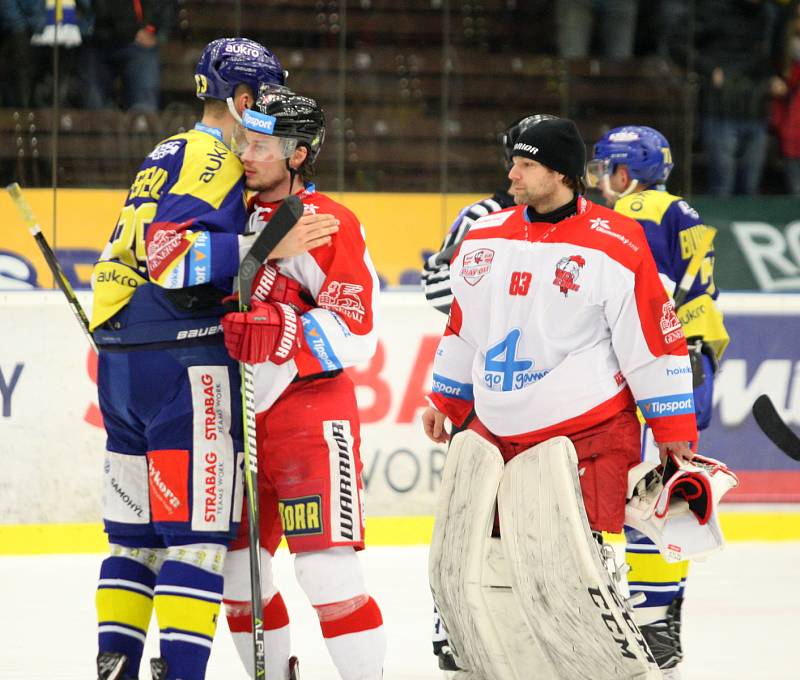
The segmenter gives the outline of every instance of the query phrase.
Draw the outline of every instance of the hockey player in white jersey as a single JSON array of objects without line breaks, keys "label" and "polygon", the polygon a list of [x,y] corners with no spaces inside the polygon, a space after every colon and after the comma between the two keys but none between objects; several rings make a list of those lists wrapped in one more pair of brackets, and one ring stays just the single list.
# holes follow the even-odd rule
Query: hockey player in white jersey
[{"label": "hockey player in white jersey", "polygon": [[[457,248],[473,224],[481,217],[514,206],[514,200],[508,189],[497,189],[493,195],[466,206],[461,210],[448,230],[438,251],[430,255],[424,262],[421,281],[426,299],[436,310],[448,315],[453,297],[450,282],[450,262]],[[546,114],[532,114],[517,119],[504,131],[500,138],[506,172],[510,169],[512,162],[512,152],[515,141],[522,131],[544,120],[552,120],[554,116]],[[432,641],[434,655],[437,656],[440,669],[447,671],[458,670],[450,650],[445,629],[435,608],[434,615]]]},{"label": "hockey player in white jersey", "polygon": [[448,441],[445,420],[469,431],[457,434],[448,454],[430,558],[431,584],[459,665],[482,678],[530,678],[532,664],[540,678],[659,678],[657,666],[626,606],[606,577],[592,532],[622,532],[629,469],[639,462],[639,424],[634,410],[638,404],[653,431],[662,458],[670,453],[679,461],[690,461],[697,434],[693,405],[691,373],[685,338],[639,224],[581,196],[586,147],[571,120],[547,120],[522,132],[514,145],[509,180],[517,206],[480,218],[468,232],[451,262],[453,299],[447,326],[435,357],[431,406],[423,415],[424,430],[434,442]]}]

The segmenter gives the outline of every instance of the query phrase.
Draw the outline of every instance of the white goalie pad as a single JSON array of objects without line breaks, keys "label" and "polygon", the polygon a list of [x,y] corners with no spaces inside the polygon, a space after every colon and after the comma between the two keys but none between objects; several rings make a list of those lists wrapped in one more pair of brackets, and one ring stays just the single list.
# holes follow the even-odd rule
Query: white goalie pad
[{"label": "white goalie pad", "polygon": [[556,437],[529,449],[508,462],[499,488],[498,503],[503,550],[511,573],[512,585],[528,626],[550,659],[551,675],[529,673],[529,677],[569,680],[588,677],[594,680],[657,679],[661,674],[627,604],[616,588],[589,527],[579,482],[575,449],[568,438]]},{"label": "white goalie pad", "polygon": [[644,462],[631,469],[628,476],[628,499],[625,515],[625,523],[644,534],[653,541],[666,561],[671,563],[706,556],[724,547],[724,539],[719,522],[717,507],[724,494],[738,485],[738,477],[721,462],[712,458],[696,455],[690,463],[678,464],[671,455],[663,469],[654,462]]},{"label": "white goalie pad", "polygon": [[499,539],[492,537],[497,491],[504,469],[504,462],[497,448],[474,432],[464,431],[454,437],[448,451],[442,480],[429,556],[429,577],[434,599],[448,634],[450,645],[459,667],[468,671],[465,677],[499,680],[523,680],[531,677],[531,669],[536,669],[537,678],[555,678],[550,663],[540,650],[528,627],[512,590],[510,577]]}]

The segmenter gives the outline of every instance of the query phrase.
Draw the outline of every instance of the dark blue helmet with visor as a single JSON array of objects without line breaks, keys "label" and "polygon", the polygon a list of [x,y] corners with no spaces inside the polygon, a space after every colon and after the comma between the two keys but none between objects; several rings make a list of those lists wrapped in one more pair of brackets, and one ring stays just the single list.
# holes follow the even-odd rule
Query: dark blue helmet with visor
[{"label": "dark blue helmet with visor", "polygon": [[196,67],[195,76],[197,97],[204,100],[209,99],[226,100],[233,97],[236,87],[241,84],[249,85],[254,94],[258,93],[259,87],[263,82],[281,87],[285,82],[286,74],[275,54],[257,42],[244,38],[222,38],[213,41],[206,46]]}]

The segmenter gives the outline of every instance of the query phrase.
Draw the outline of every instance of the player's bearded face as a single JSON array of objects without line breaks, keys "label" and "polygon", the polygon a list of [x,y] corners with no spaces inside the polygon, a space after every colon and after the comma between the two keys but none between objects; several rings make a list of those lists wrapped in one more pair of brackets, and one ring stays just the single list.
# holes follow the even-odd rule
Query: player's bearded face
[{"label": "player's bearded face", "polygon": [[511,183],[509,191],[514,198],[515,204],[520,205],[534,205],[553,194],[557,187],[559,182],[557,173],[538,162],[522,157],[514,157],[508,176]]},{"label": "player's bearded face", "polygon": [[267,192],[275,190],[279,188],[284,184],[288,185],[290,179],[290,175],[285,159],[271,161],[251,161],[243,160],[246,185],[249,190],[260,192]]},{"label": "player's bearded face", "polygon": [[247,188],[260,192],[273,190],[278,188],[289,181],[289,172],[285,161],[294,151],[296,147],[296,140],[258,133],[240,127],[237,131],[234,139],[236,152],[243,164]]}]

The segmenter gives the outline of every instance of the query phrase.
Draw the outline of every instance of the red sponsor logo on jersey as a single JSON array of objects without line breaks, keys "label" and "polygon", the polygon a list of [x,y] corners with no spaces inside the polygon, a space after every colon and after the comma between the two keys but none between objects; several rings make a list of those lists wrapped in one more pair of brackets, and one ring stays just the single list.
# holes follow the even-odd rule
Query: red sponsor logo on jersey
[{"label": "red sponsor logo on jersey", "polygon": [[464,255],[462,268],[460,274],[469,285],[474,286],[490,271],[495,252],[487,248],[482,248],[477,250],[469,252]]},{"label": "red sponsor logo on jersey", "polygon": [[218,436],[222,420],[222,415],[220,411],[221,391],[221,386],[215,383],[213,376],[209,374],[203,374],[201,377],[201,383],[203,387],[204,401],[204,435],[207,441],[216,441]]},{"label": "red sponsor logo on jersey", "polygon": [[217,521],[218,501],[219,464],[217,452],[209,451],[204,456],[205,467],[204,488],[204,521],[212,523]]},{"label": "red sponsor logo on jersey", "polygon": [[671,344],[679,340],[683,335],[680,321],[675,312],[673,303],[668,301],[663,304],[661,312],[661,318],[659,323],[662,334],[666,343]]},{"label": "red sponsor logo on jersey", "polygon": [[364,289],[362,285],[345,282],[331,281],[326,290],[321,293],[318,298],[319,306],[339,313],[360,323],[364,320],[365,308],[359,295]]},{"label": "red sponsor logo on jersey", "polygon": [[619,371],[614,375],[614,379],[617,386],[622,386],[626,381],[625,377],[624,376],[621,371]]},{"label": "red sponsor logo on jersey", "polygon": [[148,270],[156,277],[160,275],[167,265],[190,247],[191,243],[183,239],[182,234],[174,229],[162,229],[153,230],[153,237],[148,241],[147,248]]},{"label": "red sponsor logo on jersey", "polygon": [[158,450],[149,452],[147,456],[151,511],[153,522],[185,522],[189,520],[188,486],[189,469],[189,450]]},{"label": "red sponsor logo on jersey", "polygon": [[580,287],[576,282],[580,275],[581,270],[586,264],[585,260],[582,256],[574,255],[575,256],[563,257],[557,262],[553,284],[559,287],[559,291],[566,297],[570,291],[578,291]]}]

